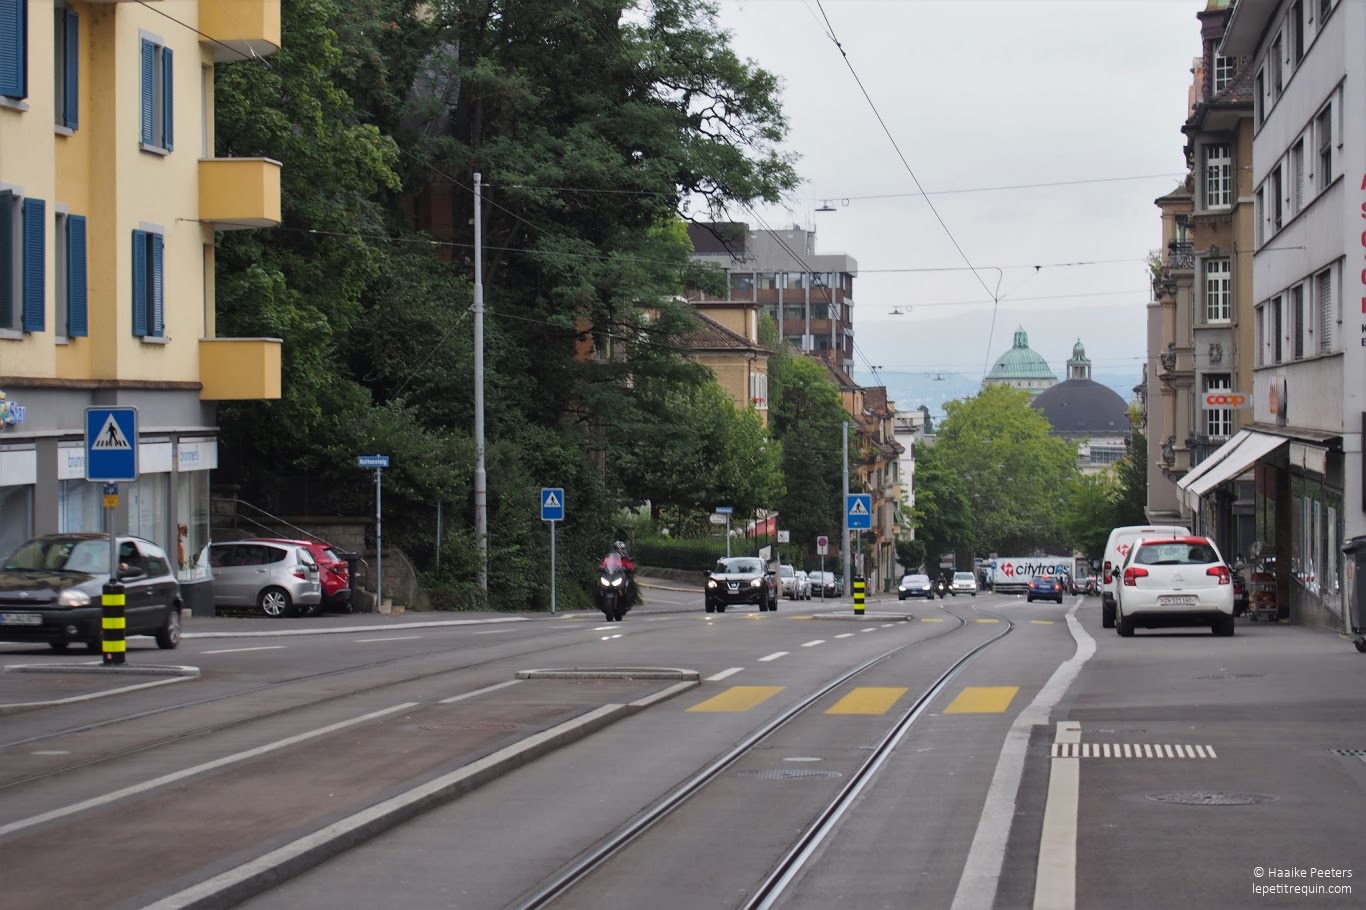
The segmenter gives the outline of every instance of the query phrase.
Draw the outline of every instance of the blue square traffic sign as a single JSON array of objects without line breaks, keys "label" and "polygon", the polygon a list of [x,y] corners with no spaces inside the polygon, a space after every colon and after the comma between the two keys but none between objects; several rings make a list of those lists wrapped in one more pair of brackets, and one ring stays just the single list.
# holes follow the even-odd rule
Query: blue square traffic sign
[{"label": "blue square traffic sign", "polygon": [[93,408],[86,408],[85,440],[86,460],[86,477],[88,481],[131,482],[138,480],[138,451],[137,410],[131,407],[113,408]]},{"label": "blue square traffic sign", "polygon": [[866,530],[872,528],[872,499],[871,494],[848,494],[847,499],[847,511],[848,529],[853,530]]},{"label": "blue square traffic sign", "polygon": [[541,507],[541,519],[545,521],[563,521],[565,516],[564,493],[564,488],[542,488],[540,497]]}]

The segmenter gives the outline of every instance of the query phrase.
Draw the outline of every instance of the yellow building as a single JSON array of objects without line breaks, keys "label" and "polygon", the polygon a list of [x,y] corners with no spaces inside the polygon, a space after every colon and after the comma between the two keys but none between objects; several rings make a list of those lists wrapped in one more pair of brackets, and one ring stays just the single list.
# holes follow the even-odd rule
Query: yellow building
[{"label": "yellow building", "polygon": [[697,304],[700,326],[687,341],[691,359],[708,367],[739,409],[755,407],[766,427],[768,422],[768,363],[771,352],[758,340],[758,309],[754,306],[723,304]]},{"label": "yellow building", "polygon": [[0,400],[0,554],[34,533],[103,529],[101,488],[85,479],[84,415],[87,406],[138,408],[139,471],[136,483],[123,484],[114,526],[156,541],[177,557],[188,589],[209,574],[195,563],[208,535],[208,476],[217,463],[216,401],[280,397],[280,340],[216,338],[213,255],[215,231],[272,226],[280,222],[280,162],[262,160],[213,158],[214,66],[220,62],[271,54],[280,47],[280,0],[169,0],[152,3],[63,0],[0,0]]}]

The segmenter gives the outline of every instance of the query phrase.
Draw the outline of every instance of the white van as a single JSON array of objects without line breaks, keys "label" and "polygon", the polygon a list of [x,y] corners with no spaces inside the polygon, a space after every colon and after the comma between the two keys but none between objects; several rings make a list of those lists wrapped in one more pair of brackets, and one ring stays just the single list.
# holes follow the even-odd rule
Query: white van
[{"label": "white van", "polygon": [[1102,624],[1104,628],[1115,628],[1116,604],[1115,595],[1118,572],[1135,541],[1146,537],[1159,536],[1188,536],[1192,533],[1184,526],[1168,525],[1140,525],[1119,527],[1112,530],[1106,543],[1100,581],[1102,596]]}]

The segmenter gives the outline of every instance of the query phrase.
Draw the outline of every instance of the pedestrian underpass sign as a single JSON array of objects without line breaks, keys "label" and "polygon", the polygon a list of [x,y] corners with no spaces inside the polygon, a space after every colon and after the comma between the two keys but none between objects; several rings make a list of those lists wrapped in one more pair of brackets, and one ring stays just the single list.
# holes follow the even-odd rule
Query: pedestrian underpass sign
[{"label": "pedestrian underpass sign", "polygon": [[564,497],[564,488],[541,488],[541,520],[546,521],[563,521],[565,516]]},{"label": "pedestrian underpass sign", "polygon": [[849,530],[862,530],[871,529],[872,525],[871,502],[871,494],[849,494],[847,498],[847,506],[848,526]]},{"label": "pedestrian underpass sign", "polygon": [[135,482],[138,478],[138,440],[136,407],[118,408],[87,408],[85,429],[86,479],[90,481],[115,482]]}]

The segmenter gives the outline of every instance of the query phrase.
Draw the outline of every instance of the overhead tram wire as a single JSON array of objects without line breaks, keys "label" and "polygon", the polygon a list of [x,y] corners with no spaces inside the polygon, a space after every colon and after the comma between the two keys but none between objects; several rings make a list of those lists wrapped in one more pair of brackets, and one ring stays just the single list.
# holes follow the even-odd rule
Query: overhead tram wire
[{"label": "overhead tram wire", "polygon": [[988,286],[970,260],[923,188],[873,100],[862,82],[847,53],[838,39],[821,0],[815,0],[828,29],[828,36],[838,49],[846,65],[899,158],[943,230],[984,289],[992,297],[994,302],[991,328],[989,332],[986,346],[987,360],[983,369],[984,379],[989,368],[991,345],[999,302],[999,282],[995,293]]}]

